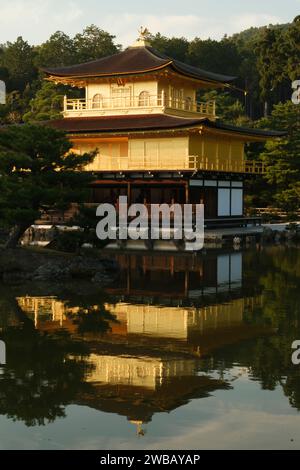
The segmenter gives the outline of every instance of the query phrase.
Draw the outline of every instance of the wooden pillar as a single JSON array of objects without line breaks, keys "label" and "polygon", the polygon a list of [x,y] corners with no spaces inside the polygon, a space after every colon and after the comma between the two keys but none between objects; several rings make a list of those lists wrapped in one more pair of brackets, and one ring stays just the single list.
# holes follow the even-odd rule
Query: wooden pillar
[{"label": "wooden pillar", "polygon": [[127,187],[127,191],[128,205],[131,205],[131,184],[132,183],[128,182]]},{"label": "wooden pillar", "polygon": [[127,267],[127,294],[130,295],[131,285],[131,271],[130,267]]},{"label": "wooden pillar", "polygon": [[132,258],[128,255],[126,255],[125,258],[125,265],[127,266],[126,270],[127,278],[127,293],[129,296],[131,289],[131,269],[132,263],[131,265]]},{"label": "wooden pillar", "polygon": [[174,256],[171,256],[170,259],[170,272],[172,277],[174,277],[175,269],[175,265],[174,265],[175,263]]},{"label": "wooden pillar", "polygon": [[185,274],[184,289],[185,294],[186,298],[188,296],[189,288],[189,271],[187,270],[185,270]]},{"label": "wooden pillar", "polygon": [[142,260],[143,259],[142,265],[143,263],[143,274],[146,275],[147,271],[147,260],[146,256],[143,256]]},{"label": "wooden pillar", "polygon": [[189,181],[187,181],[185,185],[185,200],[186,204],[189,204],[190,198],[190,190]]}]

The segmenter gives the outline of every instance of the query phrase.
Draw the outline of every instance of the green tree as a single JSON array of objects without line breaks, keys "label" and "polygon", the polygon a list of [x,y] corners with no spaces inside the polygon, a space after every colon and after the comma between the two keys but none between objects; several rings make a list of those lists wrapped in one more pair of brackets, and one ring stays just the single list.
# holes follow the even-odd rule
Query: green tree
[{"label": "green tree", "polygon": [[299,14],[284,32],[283,40],[281,44],[281,49],[286,58],[286,73],[290,80],[294,80],[299,79],[300,73],[300,59],[299,61],[300,53],[300,16]]},{"label": "green tree", "polygon": [[261,157],[267,165],[267,171],[265,179],[269,185],[271,195],[273,196],[273,201],[280,207],[287,211],[292,212],[298,209],[300,205],[299,190],[300,166],[300,106],[294,105],[290,100],[289,102],[276,104],[270,117],[266,119],[262,119],[259,124],[261,127],[280,130],[286,130],[287,136],[279,140],[272,140],[267,142]]},{"label": "green tree", "polygon": [[81,171],[85,165],[91,162],[95,156],[96,152],[78,155],[71,152],[72,145],[63,132],[44,126],[26,124],[22,126],[12,126],[0,131],[0,216],[2,223],[12,227],[11,233],[6,246],[15,247],[24,232],[40,217],[42,213],[50,209],[66,209],[71,202],[82,202],[85,198],[90,177],[87,172]]},{"label": "green tree", "polygon": [[290,99],[291,91],[291,81],[298,77],[299,69],[299,54],[300,24],[296,17],[293,23],[286,25],[271,25],[262,29],[254,45],[253,49],[257,57],[256,67],[259,78],[260,95],[265,104],[264,107],[264,113],[265,117],[270,113],[274,104]]},{"label": "green tree", "polygon": [[76,59],[76,52],[74,43],[73,39],[61,31],[57,31],[57,32],[50,36],[49,40],[36,48],[37,56],[35,62],[38,67],[55,67],[66,66],[74,64]]},{"label": "green tree", "polygon": [[[249,28],[249,29],[237,34],[236,34],[229,38],[230,41],[235,44],[236,49],[240,58],[240,62],[238,70],[233,74],[237,76],[235,84],[240,88],[246,90],[248,94],[245,101],[245,111],[252,119],[260,116],[261,107],[260,103],[259,82],[259,74],[257,68],[257,58],[255,52],[255,45],[261,33],[261,28]],[[242,96],[240,93],[237,97],[241,100]]]},{"label": "green tree", "polygon": [[164,36],[159,33],[155,35],[150,37],[151,46],[155,49],[169,57],[176,59],[183,62],[186,62],[188,54],[189,48],[189,42],[185,37],[178,38],[174,37],[168,38]]},{"label": "green tree", "polygon": [[41,87],[38,91],[35,96],[30,102],[30,111],[24,114],[23,119],[25,122],[42,121],[57,119],[62,117],[63,103],[63,98],[66,93],[66,87],[62,86],[58,86],[53,83],[44,81]]},{"label": "green tree", "polygon": [[229,92],[225,92],[221,93],[215,90],[213,90],[200,95],[199,98],[204,101],[215,100],[216,102],[216,111],[218,118],[223,121],[231,124],[240,126],[247,125],[252,127],[252,121],[246,116],[245,109],[241,102],[236,98],[232,96]]},{"label": "green tree", "polygon": [[84,29],[83,33],[77,34],[74,38],[73,42],[76,53],[76,62],[79,63],[100,59],[100,58],[114,54],[120,51],[121,45],[115,45],[114,42],[115,36],[108,33],[99,28],[95,25],[90,25]]},{"label": "green tree", "polygon": [[7,70],[9,79],[7,83],[8,91],[16,90],[23,91],[26,87],[27,84],[34,80],[37,76],[37,70],[34,64],[35,55],[34,47],[29,45],[28,42],[24,41],[22,37],[18,37],[14,43],[8,42],[4,45],[4,49],[0,57],[0,66]]},{"label": "green tree", "polygon": [[202,40],[196,37],[190,44],[188,58],[190,63],[195,66],[203,69],[218,73],[233,75],[237,74],[241,60],[236,45],[225,36],[221,41],[211,40],[213,39]]}]

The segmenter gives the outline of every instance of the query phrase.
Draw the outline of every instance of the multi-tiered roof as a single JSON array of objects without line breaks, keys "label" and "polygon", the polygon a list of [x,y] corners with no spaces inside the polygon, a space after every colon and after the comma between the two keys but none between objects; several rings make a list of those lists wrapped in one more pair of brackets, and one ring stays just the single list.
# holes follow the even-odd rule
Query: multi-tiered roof
[{"label": "multi-tiered roof", "polygon": [[[82,134],[93,133],[105,134],[110,133],[124,134],[135,131],[174,131],[182,129],[195,129],[204,126],[208,131],[214,129],[214,132],[231,134],[243,136],[245,140],[250,141],[264,140],[270,137],[282,137],[283,132],[241,128],[224,124],[217,120],[215,113],[215,107],[210,104],[198,103],[182,104],[177,100],[171,102],[162,92],[160,96],[155,97],[155,102],[151,99],[138,109],[140,103],[130,101],[126,110],[126,106],[111,110],[115,112],[108,113],[109,103],[101,102],[99,97],[99,108],[89,103],[87,99],[75,100],[65,100],[64,113],[64,119],[53,120],[49,124],[70,133]],[[144,80],[163,80],[170,83],[180,80],[195,89],[223,88],[228,87],[235,77],[210,72],[181,62],[172,58],[168,57],[152,48],[143,34],[136,43],[122,52],[98,60],[66,67],[52,68],[47,68],[43,70],[48,80],[58,83],[84,88],[94,84],[115,83],[120,87],[129,82],[136,82]],[[174,114],[174,102],[177,107]]]},{"label": "multi-tiered roof", "polygon": [[168,57],[147,45],[137,45],[126,49],[125,51],[91,62],[59,68],[49,68],[43,69],[49,79],[62,83],[78,83],[87,79],[123,78],[148,74],[162,72],[166,75],[175,73],[209,86],[218,87],[222,86],[233,81],[235,77],[209,72],[183,63],[177,60]]}]

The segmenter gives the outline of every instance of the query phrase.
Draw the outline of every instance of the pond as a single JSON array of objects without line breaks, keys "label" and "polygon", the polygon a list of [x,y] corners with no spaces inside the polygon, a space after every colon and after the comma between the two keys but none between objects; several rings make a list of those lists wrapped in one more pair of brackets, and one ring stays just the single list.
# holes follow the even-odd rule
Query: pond
[{"label": "pond", "polygon": [[0,284],[0,339],[6,343],[6,365],[0,367],[0,449],[230,449],[300,449],[300,366],[292,363],[292,343],[300,338],[300,250],[296,247],[279,245],[253,248],[242,251],[210,251],[198,255],[142,252],[111,254],[121,265],[121,273],[117,282],[102,291],[98,286],[79,282],[61,285],[31,284],[11,287]]}]

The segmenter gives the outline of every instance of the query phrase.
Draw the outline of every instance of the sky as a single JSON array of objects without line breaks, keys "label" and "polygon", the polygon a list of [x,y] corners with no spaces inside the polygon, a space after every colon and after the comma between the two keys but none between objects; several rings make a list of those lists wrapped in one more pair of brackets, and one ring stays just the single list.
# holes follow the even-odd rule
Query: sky
[{"label": "sky", "polygon": [[137,37],[140,26],[146,27],[154,34],[158,32],[167,36],[185,37],[191,39],[195,37],[219,39],[225,34],[230,35],[253,26],[261,26],[272,23],[273,24],[290,22],[294,17],[300,14],[300,0],[214,0],[109,0],[0,0],[0,44],[9,41],[14,41],[19,35],[32,44],[39,44],[48,39],[51,34],[59,29],[72,36],[78,32],[82,31],[84,27],[93,23],[116,36],[116,42],[125,46],[132,44]]}]

